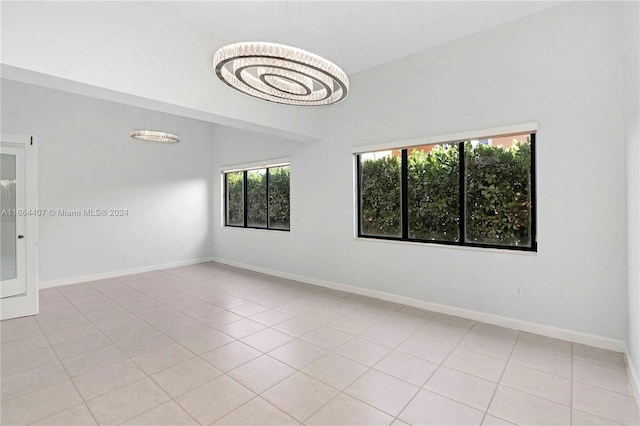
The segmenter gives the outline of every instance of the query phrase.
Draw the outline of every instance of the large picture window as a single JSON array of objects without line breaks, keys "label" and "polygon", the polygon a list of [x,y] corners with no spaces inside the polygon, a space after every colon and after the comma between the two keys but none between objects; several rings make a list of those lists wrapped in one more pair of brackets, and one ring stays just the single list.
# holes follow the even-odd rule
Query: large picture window
[{"label": "large picture window", "polygon": [[267,167],[228,172],[224,173],[225,226],[264,229],[283,230],[288,231],[290,227],[290,165],[280,165],[279,166]]},{"label": "large picture window", "polygon": [[357,154],[359,237],[377,238],[471,246],[536,251],[535,194],[535,133],[521,134],[417,146],[401,149]]}]

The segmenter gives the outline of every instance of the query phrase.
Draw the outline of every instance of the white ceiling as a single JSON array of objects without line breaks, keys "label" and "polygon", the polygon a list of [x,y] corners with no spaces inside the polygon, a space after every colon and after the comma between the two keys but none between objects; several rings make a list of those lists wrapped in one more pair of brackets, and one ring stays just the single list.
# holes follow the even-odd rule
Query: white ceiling
[{"label": "white ceiling", "polygon": [[[241,1],[229,2],[207,1],[0,1],[2,52],[0,72],[4,78],[129,104],[302,141],[317,140],[322,133],[327,109],[286,107],[256,100],[232,90],[215,78],[211,64],[215,50],[231,41],[270,41],[288,44],[311,51],[337,63],[349,74],[361,71],[540,12],[565,2],[517,1],[442,1],[438,2],[354,1]],[[355,89],[357,80],[354,75],[352,82]]]},{"label": "white ceiling", "polygon": [[332,1],[152,1],[151,4],[199,30],[229,42],[250,41],[268,41],[288,44],[311,51],[337,63],[348,73],[354,73],[515,20],[560,5],[559,1]]}]

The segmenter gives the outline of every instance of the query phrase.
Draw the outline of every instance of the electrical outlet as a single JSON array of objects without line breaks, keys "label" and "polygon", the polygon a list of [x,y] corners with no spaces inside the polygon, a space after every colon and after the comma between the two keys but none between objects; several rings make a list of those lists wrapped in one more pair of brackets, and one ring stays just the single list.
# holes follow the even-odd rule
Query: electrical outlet
[{"label": "electrical outlet", "polygon": [[521,287],[516,287],[515,289],[514,296],[517,297],[522,297],[523,295],[523,288]]}]

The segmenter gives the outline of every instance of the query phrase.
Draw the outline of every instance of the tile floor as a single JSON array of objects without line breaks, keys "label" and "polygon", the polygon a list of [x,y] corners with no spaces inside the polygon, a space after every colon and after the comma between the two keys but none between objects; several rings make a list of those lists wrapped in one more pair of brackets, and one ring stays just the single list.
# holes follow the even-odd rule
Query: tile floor
[{"label": "tile floor", "polygon": [[115,424],[148,425],[228,424],[385,425],[423,424],[506,425],[510,424],[563,425],[639,424],[638,411],[621,354],[351,294],[266,276],[213,263],[191,266],[42,290],[40,315],[1,322],[1,421],[3,425],[34,424],[63,425]]}]

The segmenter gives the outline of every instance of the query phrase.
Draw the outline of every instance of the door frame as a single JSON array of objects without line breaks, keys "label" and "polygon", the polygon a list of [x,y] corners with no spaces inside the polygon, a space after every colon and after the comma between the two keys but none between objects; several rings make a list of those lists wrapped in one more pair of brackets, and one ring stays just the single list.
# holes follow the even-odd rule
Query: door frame
[{"label": "door frame", "polygon": [[[26,264],[25,284],[26,288],[25,294],[7,297],[0,299],[0,320],[39,314],[38,277],[38,214],[34,213],[26,216],[25,232]],[[24,166],[25,170],[24,177],[25,181],[24,186],[26,192],[25,209],[34,212],[38,212],[38,185],[37,138],[33,136],[22,135],[0,134],[0,142],[5,146],[24,150]]]}]

